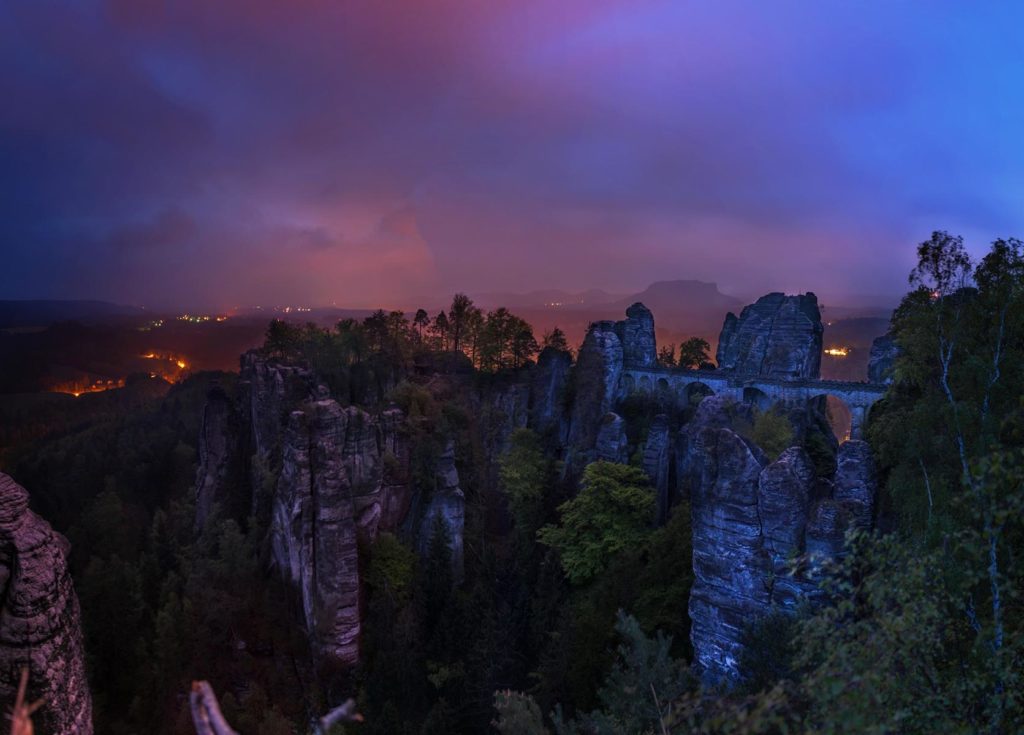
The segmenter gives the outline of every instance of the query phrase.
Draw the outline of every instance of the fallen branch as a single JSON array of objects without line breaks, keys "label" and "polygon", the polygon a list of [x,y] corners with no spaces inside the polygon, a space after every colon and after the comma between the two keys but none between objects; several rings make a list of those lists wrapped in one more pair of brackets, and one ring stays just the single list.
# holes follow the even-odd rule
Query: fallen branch
[{"label": "fallen branch", "polygon": [[209,683],[205,681],[193,681],[190,697],[190,704],[194,726],[198,735],[239,735],[228,724],[220,709],[219,703]]},{"label": "fallen branch", "polygon": [[362,722],[364,717],[356,711],[356,704],[353,699],[349,699],[345,703],[329,712],[318,721],[317,735],[326,735],[335,724],[347,722]]},{"label": "fallen branch", "polygon": [[[193,721],[197,735],[240,735],[227,722],[222,713],[216,696],[210,684],[205,681],[194,681],[190,695],[190,704]],[[356,702],[350,698],[345,703],[330,711],[318,720],[316,730],[317,735],[325,735],[336,724],[350,722],[362,722],[364,717],[356,711]],[[11,735],[32,735],[31,729],[25,732],[13,731]]]},{"label": "fallen branch", "polygon": [[43,705],[44,699],[39,699],[28,705],[25,700],[29,675],[29,670],[26,665],[22,670],[16,701],[10,716],[12,724],[11,729],[11,735],[33,735],[34,731],[31,715]]}]

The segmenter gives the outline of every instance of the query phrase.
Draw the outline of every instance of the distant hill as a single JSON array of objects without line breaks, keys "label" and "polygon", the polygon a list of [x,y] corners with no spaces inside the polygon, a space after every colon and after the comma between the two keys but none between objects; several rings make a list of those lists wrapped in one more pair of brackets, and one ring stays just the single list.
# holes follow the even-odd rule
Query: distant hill
[{"label": "distant hill", "polygon": [[147,313],[140,308],[93,300],[0,300],[0,328],[47,326],[56,322],[73,320],[85,322],[100,321],[115,317],[142,316]]},{"label": "distant hill", "polygon": [[653,311],[659,340],[665,343],[676,342],[690,336],[704,336],[714,345],[727,312],[740,310],[745,303],[739,299],[720,292],[716,284],[694,280],[676,280],[653,283],[641,292],[630,295],[614,294],[598,289],[575,292],[556,290],[542,290],[525,293],[492,292],[472,295],[476,304],[485,310],[504,305],[529,321],[539,335],[557,325],[565,331],[571,344],[578,345],[591,321],[623,319],[627,307],[639,300]]},{"label": "distant hill", "polygon": [[612,306],[623,311],[634,302],[641,302],[655,314],[656,323],[659,319],[665,322],[666,327],[684,328],[683,325],[706,324],[709,318],[720,326],[726,312],[741,309],[745,303],[738,298],[721,293],[715,283],[692,280],[657,281],[646,288],[644,291],[616,301]]},{"label": "distant hill", "polygon": [[475,304],[484,308],[492,308],[502,306],[512,309],[518,307],[537,308],[561,306],[586,308],[610,304],[622,298],[622,294],[612,294],[600,289],[591,289],[581,292],[572,292],[556,289],[545,289],[525,293],[505,292],[489,292],[472,295]]}]

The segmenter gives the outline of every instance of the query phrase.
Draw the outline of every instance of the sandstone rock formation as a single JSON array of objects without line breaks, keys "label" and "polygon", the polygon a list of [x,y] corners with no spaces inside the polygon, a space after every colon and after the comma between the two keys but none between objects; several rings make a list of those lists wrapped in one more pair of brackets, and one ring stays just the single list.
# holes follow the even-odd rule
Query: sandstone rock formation
[{"label": "sandstone rock formation", "polygon": [[691,500],[694,580],[689,603],[691,637],[697,666],[713,678],[738,672],[742,633],[746,625],[769,609],[771,591],[769,558],[764,548],[758,501],[758,482],[763,466],[762,461],[743,438],[728,428],[702,428],[694,434],[691,447],[691,465],[697,478],[691,490]]},{"label": "sandstone rock formation", "polygon": [[657,353],[653,314],[641,303],[637,302],[631,305],[626,312],[627,318],[616,323],[615,328],[623,347],[623,360],[626,365],[638,367],[649,367],[657,364]]},{"label": "sandstone rock formation", "polygon": [[739,317],[729,312],[723,325],[717,350],[718,368],[739,373],[782,378],[819,378],[823,329],[816,296],[812,293],[790,296],[772,292],[743,309]]},{"label": "sandstone rock formation", "polygon": [[900,352],[899,348],[891,335],[883,335],[874,340],[869,354],[868,371],[868,381],[876,383],[890,383],[892,379],[892,372]]},{"label": "sandstone rock formation", "polygon": [[453,574],[456,583],[460,583],[464,575],[464,559],[463,542],[465,519],[465,496],[459,485],[459,478],[455,463],[454,443],[449,441],[437,463],[435,471],[436,482],[423,517],[419,536],[421,553],[425,554],[428,550],[434,529],[440,519],[444,522],[448,534]]},{"label": "sandstone rock formation", "polygon": [[256,453],[267,454],[278,444],[283,433],[286,418],[297,403],[317,397],[317,382],[312,372],[307,368],[279,363],[268,358],[255,350],[242,354],[239,384],[239,401],[244,421],[251,427],[252,451]]},{"label": "sandstone rock formation", "polygon": [[857,440],[849,440],[840,445],[837,455],[837,467],[834,480],[833,499],[847,507],[859,529],[866,530],[872,527],[877,482],[873,457],[868,442]]},{"label": "sandstone rock formation", "polygon": [[291,411],[283,443],[281,471],[272,505],[271,545],[274,562],[296,586],[302,599],[306,626],[318,656],[351,666],[358,662],[360,576],[359,578],[358,538],[374,539],[382,526],[393,528],[405,517],[412,499],[401,458],[408,458],[408,449],[399,434],[400,412],[390,410],[378,419],[354,407],[344,408],[331,398],[305,403],[300,410]]},{"label": "sandstone rock formation", "polygon": [[515,429],[527,427],[530,415],[530,383],[522,381],[513,381],[498,387],[485,391],[475,399],[477,417],[482,425],[484,434],[483,438],[488,460],[494,463],[508,447],[510,436]]},{"label": "sandstone rock formation", "polygon": [[[679,433],[680,471],[686,473],[690,491],[693,537],[693,564],[695,580],[690,599],[691,635],[697,667],[712,681],[741,678],[740,663],[745,628],[772,610],[794,610],[802,601],[814,602],[819,596],[817,583],[823,562],[844,553],[845,535],[850,528],[870,528],[876,483],[869,447],[865,442],[849,441],[839,447],[835,478],[818,478],[808,454],[798,446],[786,450],[773,462],[769,462],[762,451],[732,429],[734,421],[750,409],[718,396],[703,400],[692,421]],[[791,571],[791,561],[804,559],[797,574]]]},{"label": "sandstone rock formation", "polygon": [[86,679],[79,606],[67,566],[68,542],[28,508],[28,493],[8,475],[0,473],[0,648],[0,699],[8,706],[14,702],[22,668],[27,666],[30,672],[28,699],[44,698],[45,703],[34,716],[36,731],[44,735],[89,735],[93,732],[91,716],[91,699]]},{"label": "sandstone rock formation", "polygon": [[621,416],[613,412],[609,412],[602,418],[598,432],[595,446],[596,458],[604,461],[620,463],[627,463],[629,459],[628,450],[628,442],[625,432],[625,423]]},{"label": "sandstone rock formation", "polygon": [[674,449],[670,432],[669,416],[659,413],[653,420],[643,447],[642,466],[655,490],[657,501],[657,521],[659,525],[665,523],[668,519],[673,500],[672,495],[674,491]]},{"label": "sandstone rock formation", "polygon": [[242,428],[237,450],[240,457],[252,459],[248,468],[249,484],[251,489],[250,514],[262,522],[268,522],[271,514],[273,476],[269,472],[271,466],[279,466],[284,433],[289,414],[298,404],[316,398],[318,391],[315,376],[306,368],[278,363],[268,358],[255,349],[242,355],[239,379],[237,384],[239,420]]},{"label": "sandstone rock formation", "polygon": [[626,319],[619,321],[599,321],[591,324],[580,350],[573,376],[575,396],[570,415],[570,428],[568,433],[569,465],[575,465],[579,469],[594,457],[593,451],[605,416],[614,409],[621,396],[621,378],[625,367],[650,367],[656,365],[657,355],[653,315],[642,303],[634,303],[627,309]]},{"label": "sandstone rock formation", "polygon": [[558,445],[564,445],[568,438],[569,419],[566,398],[572,367],[572,356],[569,352],[548,347],[540,353],[531,383],[530,414],[529,423],[539,434],[549,436],[555,440]]},{"label": "sandstone rock formation", "polygon": [[591,325],[580,349],[574,374],[575,396],[572,408],[569,444],[571,453],[586,453],[594,447],[601,419],[615,406],[623,367],[623,347],[613,321],[599,321]]},{"label": "sandstone rock formation", "polygon": [[199,466],[197,472],[195,497],[196,507],[195,525],[198,530],[202,528],[215,508],[231,511],[234,499],[229,497],[235,466],[237,461],[238,431],[234,407],[223,389],[217,385],[208,392],[199,439]]}]

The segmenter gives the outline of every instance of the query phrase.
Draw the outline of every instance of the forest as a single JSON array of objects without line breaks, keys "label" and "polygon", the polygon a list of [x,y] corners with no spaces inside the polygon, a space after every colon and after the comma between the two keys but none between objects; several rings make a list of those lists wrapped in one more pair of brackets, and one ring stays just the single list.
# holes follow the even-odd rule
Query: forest
[{"label": "forest", "polygon": [[[1024,730],[1024,557],[1024,245],[1016,239],[996,240],[981,258],[972,260],[962,238],[938,231],[919,246],[907,293],[892,317],[890,332],[900,349],[888,393],[871,411],[866,433],[880,473],[875,532],[850,535],[848,549],[821,582],[825,603],[750,621],[742,682],[710,682],[693,673],[687,608],[692,580],[690,511],[683,496],[659,519],[655,494],[637,456],[624,463],[598,461],[568,472],[551,436],[518,427],[496,458],[486,450],[486,422],[464,394],[436,389],[435,373],[458,374],[480,392],[533,368],[541,350],[573,353],[559,329],[537,339],[528,323],[502,307],[485,313],[461,293],[438,315],[379,311],[361,321],[343,320],[332,329],[273,321],[260,354],[310,368],[342,405],[401,407],[415,440],[414,473],[426,479],[444,438],[452,438],[466,504],[464,576],[453,576],[447,528],[436,527],[423,554],[400,534],[386,533],[359,550],[365,586],[361,661],[353,672],[318,668],[297,619],[295,594],[268,563],[266,518],[225,509],[196,529],[194,492],[203,407],[213,387],[235,397],[237,373],[204,371],[159,391],[142,380],[106,395],[82,396],[71,421],[56,411],[50,426],[40,426],[29,407],[7,414],[0,466],[31,491],[33,508],[71,541],[71,567],[82,611],[97,733],[193,733],[186,696],[193,679],[210,680],[233,727],[244,735],[306,733],[316,715],[353,696],[365,721],[336,731],[371,734],[526,733],[1009,733]],[[750,429],[758,444],[778,454],[793,436],[776,413],[767,412]],[[665,366],[709,367],[708,344],[697,337],[659,356]],[[621,412],[643,433],[655,408],[632,398]],[[693,409],[687,407],[673,420],[684,425]]]}]

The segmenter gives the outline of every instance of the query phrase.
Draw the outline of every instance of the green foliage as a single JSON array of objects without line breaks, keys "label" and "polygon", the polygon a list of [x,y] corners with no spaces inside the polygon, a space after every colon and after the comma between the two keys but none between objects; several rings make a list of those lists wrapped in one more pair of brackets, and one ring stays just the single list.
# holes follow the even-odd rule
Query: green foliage
[{"label": "green foliage", "polygon": [[560,526],[547,525],[537,534],[540,541],[559,550],[566,575],[574,584],[586,583],[606,567],[609,561],[622,551],[639,546],[648,535],[655,508],[655,498],[642,471],[634,467],[607,462],[593,462],[584,471],[579,495],[559,507]]},{"label": "green foliage", "polygon": [[836,450],[822,432],[812,430],[807,433],[804,444],[804,448],[807,452],[815,469],[815,476],[820,477],[831,477],[836,471]]},{"label": "green foliage", "polygon": [[499,459],[499,479],[508,499],[508,505],[518,531],[528,544],[532,544],[537,531],[543,523],[546,509],[546,496],[554,481],[554,464],[545,454],[539,437],[528,429],[517,429],[509,437],[509,448]]},{"label": "green foliage", "polygon": [[546,735],[550,732],[544,725],[543,716],[540,709],[533,697],[509,690],[495,692],[494,699],[494,706],[499,718],[492,724],[501,735]]},{"label": "green foliage", "polygon": [[617,659],[598,694],[603,709],[583,719],[590,721],[590,729],[599,733],[641,732],[654,731],[659,728],[668,712],[671,702],[682,694],[689,685],[686,664],[671,657],[670,652],[672,640],[659,631],[653,638],[645,635],[636,619],[619,611],[616,630],[622,640],[618,648]]},{"label": "green foliage", "polygon": [[423,418],[433,420],[438,420],[441,408],[430,392],[425,387],[407,381],[403,381],[388,393],[387,399],[402,409],[409,421],[416,421]]},{"label": "green foliage", "polygon": [[636,588],[622,604],[640,623],[646,632],[662,631],[669,634],[675,645],[674,654],[688,658],[690,653],[689,630],[689,616],[685,614],[693,581],[691,520],[689,505],[684,503],[675,507],[667,523],[650,534],[645,545],[627,564],[632,569],[625,573],[635,581]]},{"label": "green foliage", "polygon": [[512,314],[506,308],[502,307],[488,313],[486,319],[483,323],[477,353],[477,364],[483,370],[494,371],[520,367],[536,354],[539,348],[530,326],[526,321]]},{"label": "green foliage", "polygon": [[782,413],[774,409],[765,411],[755,410],[752,423],[737,422],[737,428],[739,432],[763,450],[770,460],[774,461],[786,449],[793,445],[794,435],[792,426],[788,418]]},{"label": "green foliage", "polygon": [[973,264],[961,239],[939,231],[918,248],[919,262],[909,280],[917,289],[906,296],[893,316],[892,332],[901,350],[895,369],[896,384],[885,400],[872,411],[869,434],[886,481],[882,500],[908,530],[929,532],[938,538],[943,528],[961,522],[952,516],[955,496],[962,491],[962,479],[970,474],[970,463],[988,452],[995,442],[1002,421],[1017,408],[1017,398],[1024,390],[1024,256],[1019,240],[996,240],[980,262]]},{"label": "green foliage", "polygon": [[793,659],[798,649],[799,618],[790,611],[775,611],[751,623],[744,632],[743,642],[744,648],[739,664],[739,669],[744,675],[743,686],[744,690],[754,693],[769,689],[777,682],[795,674]]},{"label": "green foliage", "polygon": [[570,350],[565,333],[556,325],[553,329],[544,334],[542,340],[542,348],[550,348],[561,351],[566,352]]},{"label": "green foliage", "polygon": [[[593,733],[600,735],[654,732],[661,728],[669,714],[673,701],[692,686],[685,663],[673,658],[670,653],[672,641],[659,631],[653,638],[645,635],[636,619],[619,610],[614,629],[620,640],[613,665],[600,687],[598,694],[601,708],[566,723],[559,708],[554,714],[555,731],[562,735]],[[495,725],[500,733],[545,733],[539,707],[532,697],[512,692],[497,692],[494,699],[499,716]]]},{"label": "green foliage", "polygon": [[680,344],[677,365],[683,368],[698,369],[711,362],[710,351],[710,345],[705,339],[697,337],[693,337],[686,340]]},{"label": "green foliage", "polygon": [[375,595],[391,595],[398,606],[408,602],[415,579],[417,556],[392,534],[383,532],[371,548],[365,577],[367,585]]}]

